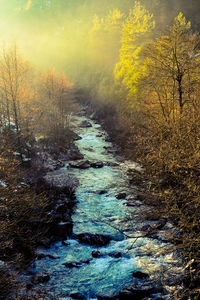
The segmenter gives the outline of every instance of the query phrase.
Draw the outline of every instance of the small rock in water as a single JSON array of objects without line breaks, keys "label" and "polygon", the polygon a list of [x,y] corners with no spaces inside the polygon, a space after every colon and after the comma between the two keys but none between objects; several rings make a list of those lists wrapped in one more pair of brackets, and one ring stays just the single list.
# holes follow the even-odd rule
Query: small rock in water
[{"label": "small rock in water", "polygon": [[91,166],[90,162],[87,160],[85,161],[81,161],[77,163],[72,163],[68,164],[71,165],[69,166],[73,168],[86,169],[91,167]]},{"label": "small rock in water", "polygon": [[51,258],[49,259],[55,259],[53,260],[58,259],[61,257],[57,256],[54,256],[50,254],[48,254],[47,257]]},{"label": "small rock in water", "polygon": [[96,193],[100,195],[105,194],[108,192],[105,190],[97,190]]},{"label": "small rock in water", "polygon": [[91,167],[96,168],[102,168],[104,165],[102,161],[97,161],[99,162],[95,162],[91,163]]},{"label": "small rock in water", "polygon": [[116,258],[121,258],[122,257],[122,253],[120,252],[115,251],[116,252],[114,252],[107,254],[111,257]]},{"label": "small rock in water", "polygon": [[85,296],[84,297],[81,293],[77,292],[73,293],[73,292],[69,294],[69,297],[73,299],[86,299]]},{"label": "small rock in water", "polygon": [[85,128],[93,127],[92,126],[92,125],[89,121],[85,120],[81,122],[83,123],[80,124],[80,127]]},{"label": "small rock in water", "polygon": [[121,199],[125,199],[127,195],[125,194],[127,193],[120,193],[116,195],[116,198],[120,200]]},{"label": "small rock in water", "polygon": [[66,262],[68,263],[64,263],[62,264],[69,268],[77,268],[81,266],[81,263],[79,262]]},{"label": "small rock in water", "polygon": [[119,166],[119,164],[114,162],[107,162],[106,165],[111,167],[115,167]]},{"label": "small rock in water", "polygon": [[97,258],[103,256],[103,254],[98,250],[93,250],[92,253],[92,257]]},{"label": "small rock in water", "polygon": [[133,273],[133,277],[140,279],[145,279],[149,278],[149,275],[146,273],[139,271],[134,271]]},{"label": "small rock in water", "polygon": [[131,288],[127,288],[121,291],[118,296],[117,299],[121,300],[128,299],[142,300],[143,299],[150,296],[152,294],[153,290],[153,288],[151,287],[141,287],[137,289],[137,287],[129,287]]},{"label": "small rock in water", "polygon": [[107,245],[110,241],[111,239],[110,237],[98,234],[86,233],[81,233],[83,234],[79,234],[75,237],[82,243],[83,243],[91,245],[103,246]]}]

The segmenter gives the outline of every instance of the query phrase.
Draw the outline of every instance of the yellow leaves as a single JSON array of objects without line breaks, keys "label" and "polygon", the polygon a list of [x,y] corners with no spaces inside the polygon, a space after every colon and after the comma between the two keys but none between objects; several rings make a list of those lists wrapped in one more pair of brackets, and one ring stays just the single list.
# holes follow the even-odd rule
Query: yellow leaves
[{"label": "yellow leaves", "polygon": [[25,5],[25,9],[27,12],[30,8],[32,4],[32,1],[30,0],[28,0],[26,6]]},{"label": "yellow leaves", "polygon": [[175,36],[180,35],[181,35],[188,32],[189,30],[190,32],[191,26],[191,22],[187,22],[185,17],[184,17],[182,12],[180,12],[176,18],[175,18],[173,27],[172,28],[172,32]]},{"label": "yellow leaves", "polygon": [[129,91],[129,97],[131,97],[136,94],[137,94],[138,90],[137,86],[142,77],[146,75],[147,71],[147,67],[145,59],[143,58],[141,54],[145,45],[150,38],[150,34],[155,26],[155,23],[151,14],[138,2],[136,2],[133,10],[131,10],[128,17],[123,25],[120,54],[120,60],[117,64],[115,68],[115,77],[117,80],[121,80],[124,85]]}]

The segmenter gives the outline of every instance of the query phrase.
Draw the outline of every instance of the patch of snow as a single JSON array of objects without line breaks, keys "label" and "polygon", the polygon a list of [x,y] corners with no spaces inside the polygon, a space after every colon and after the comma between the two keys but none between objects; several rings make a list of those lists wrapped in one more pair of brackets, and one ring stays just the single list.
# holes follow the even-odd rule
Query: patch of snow
[{"label": "patch of snow", "polygon": [[30,143],[27,142],[26,144],[30,149],[32,147]]},{"label": "patch of snow", "polygon": [[0,186],[4,187],[5,189],[8,185],[8,184],[2,181],[0,181]]},{"label": "patch of snow", "polygon": [[20,156],[20,153],[18,152],[13,152],[13,155],[18,156]]}]

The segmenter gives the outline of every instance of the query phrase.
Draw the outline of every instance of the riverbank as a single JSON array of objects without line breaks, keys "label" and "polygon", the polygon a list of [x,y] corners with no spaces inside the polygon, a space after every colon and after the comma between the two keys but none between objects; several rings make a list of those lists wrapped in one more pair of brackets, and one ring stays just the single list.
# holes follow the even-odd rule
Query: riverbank
[{"label": "riverbank", "polygon": [[[1,218],[0,241],[1,246],[0,255],[0,299],[18,299],[16,295],[26,283],[20,281],[20,273],[28,267],[37,257],[36,248],[41,247],[48,248],[52,242],[66,239],[72,232],[73,223],[71,218],[75,204],[75,192],[78,182],[74,177],[60,174],[59,169],[64,166],[68,160],[74,160],[82,158],[82,157],[74,143],[79,137],[70,130],[70,143],[60,149],[58,144],[43,138],[37,139],[31,144],[25,145],[23,149],[23,160],[11,149],[8,155],[1,156],[1,178],[0,182],[1,200]],[[43,275],[40,280],[44,280]]]}]

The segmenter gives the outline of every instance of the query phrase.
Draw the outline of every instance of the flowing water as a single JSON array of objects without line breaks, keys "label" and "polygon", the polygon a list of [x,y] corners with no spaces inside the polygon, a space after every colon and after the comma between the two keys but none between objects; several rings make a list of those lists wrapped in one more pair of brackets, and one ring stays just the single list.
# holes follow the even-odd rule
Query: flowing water
[{"label": "flowing water", "polygon": [[[32,266],[32,271],[40,274],[45,272],[50,275],[50,279],[45,286],[48,292],[48,299],[52,298],[63,299],[69,295],[81,295],[86,299],[97,299],[101,297],[110,297],[117,294],[124,288],[133,284],[141,287],[145,281],[138,279],[132,277],[133,271],[139,270],[150,274],[151,278],[158,281],[163,280],[163,272],[167,271],[169,294],[174,285],[170,282],[170,278],[178,275],[181,269],[178,265],[173,252],[165,253],[167,252],[162,250],[171,245],[165,241],[141,237],[141,231],[139,230],[145,223],[134,220],[134,214],[136,215],[139,209],[145,209],[144,205],[129,208],[126,204],[126,200],[117,200],[116,195],[121,192],[127,192],[127,198],[134,198],[136,194],[134,187],[130,187],[126,173],[127,168],[140,169],[139,165],[128,162],[119,162],[115,154],[106,150],[107,146],[112,148],[112,144],[106,141],[106,134],[99,125],[87,118],[78,116],[74,122],[76,132],[82,139],[76,141],[76,144],[86,160],[119,163],[118,166],[105,166],[102,168],[74,169],[69,167],[69,163],[60,171],[70,173],[79,180],[79,186],[76,191],[77,203],[73,219],[73,231],[74,235],[87,232],[101,234],[108,236],[113,238],[108,245],[102,247],[92,246],[81,243],[76,238],[71,238],[67,240],[68,244],[64,245],[60,242],[53,243],[48,250],[40,249],[37,251],[55,256],[56,260],[46,257],[40,260],[36,260]],[[80,262],[83,260],[89,260],[89,263],[83,263],[78,267],[68,268],[64,263],[71,262]],[[85,128],[81,128],[78,124],[85,120],[89,121],[93,127]],[[92,258],[92,250],[98,250],[102,253],[102,257]],[[114,258],[111,254],[119,251],[122,257]],[[124,222],[125,218],[131,213],[133,220]],[[158,293],[152,294],[151,298],[157,298],[161,295]],[[104,190],[104,194],[99,194],[98,190]],[[162,299],[170,299],[169,295]]]}]

